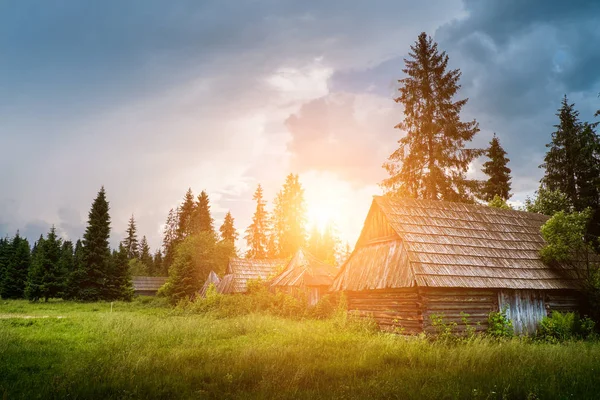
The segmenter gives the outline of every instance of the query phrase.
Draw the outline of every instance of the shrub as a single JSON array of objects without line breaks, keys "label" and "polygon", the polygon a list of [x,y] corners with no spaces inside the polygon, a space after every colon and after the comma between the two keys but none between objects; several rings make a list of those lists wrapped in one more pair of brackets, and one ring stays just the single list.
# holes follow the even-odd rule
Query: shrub
[{"label": "shrub", "polygon": [[496,338],[506,338],[510,337],[514,335],[514,331],[512,321],[507,317],[506,312],[506,307],[504,309],[498,312],[491,312],[488,316],[488,328],[486,333],[490,336]]},{"label": "shrub", "polygon": [[586,317],[580,318],[578,314],[571,312],[565,313],[561,313],[557,311],[553,311],[550,317],[546,317],[540,322],[537,336],[539,339],[551,342],[558,342],[576,339],[586,339],[592,337],[595,325],[594,321]]}]

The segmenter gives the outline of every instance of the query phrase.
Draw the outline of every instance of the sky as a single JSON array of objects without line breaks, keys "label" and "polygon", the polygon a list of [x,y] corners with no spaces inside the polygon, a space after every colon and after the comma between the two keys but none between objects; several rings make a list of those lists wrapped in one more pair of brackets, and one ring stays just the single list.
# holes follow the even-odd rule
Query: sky
[{"label": "sky", "polygon": [[[311,224],[328,216],[334,220],[343,242],[355,243],[373,196],[381,193],[378,183],[387,176],[381,166],[403,133],[393,128],[403,117],[402,107],[393,101],[409,48],[422,31],[429,33],[450,56],[450,67],[462,70],[460,98],[470,98],[462,113],[463,120],[477,119],[482,129],[471,145],[484,148],[495,131],[511,159],[513,199],[517,204],[536,191],[542,173],[541,164],[563,95],[575,103],[583,120],[593,120],[593,112],[600,107],[600,1],[434,0],[419,2],[399,0],[380,1],[188,0],[173,2],[153,0],[51,1],[11,0],[0,2],[0,236],[19,231],[33,241],[53,225],[64,238],[78,239],[84,232],[90,205],[103,184],[110,203],[113,247],[123,238],[128,218],[134,214],[140,235],[146,235],[153,250],[159,246],[168,210],[177,206],[189,186],[196,195],[203,189],[209,194],[217,227],[230,209],[241,238],[255,208],[251,195],[261,182],[269,205],[289,173],[298,173],[305,190]],[[472,173],[478,177],[482,159],[472,164]]]}]

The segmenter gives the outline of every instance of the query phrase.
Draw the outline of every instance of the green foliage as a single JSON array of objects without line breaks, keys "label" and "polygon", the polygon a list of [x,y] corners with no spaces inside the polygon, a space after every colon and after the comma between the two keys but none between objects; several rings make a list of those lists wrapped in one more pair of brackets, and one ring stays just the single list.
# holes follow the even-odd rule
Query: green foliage
[{"label": "green foliage", "polygon": [[558,212],[568,212],[572,211],[572,203],[564,193],[559,190],[551,190],[541,186],[533,199],[527,197],[525,201],[525,211],[529,212],[542,214],[552,216]]},{"label": "green foliage", "polygon": [[62,253],[61,249],[62,243],[61,239],[56,236],[56,232],[53,226],[45,239],[38,241],[29,271],[25,290],[25,294],[28,299],[35,301],[42,299],[46,301],[51,298],[59,298],[63,296],[66,280],[66,271],[62,269],[61,257]]},{"label": "green foliage", "polygon": [[269,230],[269,221],[266,209],[266,202],[263,198],[263,190],[261,185],[259,184],[252,198],[256,201],[256,208],[250,225],[246,230],[244,239],[246,240],[248,251],[247,249],[246,256],[248,258],[262,259],[267,257],[268,245],[268,239],[267,235]]},{"label": "green foliage", "polygon": [[267,255],[271,258],[285,258],[293,256],[299,249],[305,245],[306,239],[306,207],[303,189],[297,174],[289,174],[287,177],[282,189],[277,195],[274,204],[274,209],[272,217],[272,230],[271,237],[273,240],[271,252]]},{"label": "green foliage", "polygon": [[[172,312],[161,303],[164,299],[143,297],[129,303],[115,302],[111,313],[111,303],[97,303],[1,301],[0,309],[0,396],[10,399],[62,398],[91,399],[251,398],[348,399],[400,398],[407,399],[555,399],[596,399],[599,390],[598,365],[600,358],[600,343],[592,341],[570,341],[559,345],[515,339],[500,341],[479,338],[465,345],[451,346],[438,342],[384,333],[367,329],[365,320],[349,317],[344,325],[336,318],[321,320],[299,320],[254,313],[227,318],[218,318],[212,313],[199,314]],[[47,317],[23,319],[22,316]]]},{"label": "green foliage", "polygon": [[498,195],[494,195],[494,197],[489,201],[488,206],[491,207],[503,209],[512,209],[512,208],[503,198]]},{"label": "green foliage", "polygon": [[387,162],[383,165],[390,176],[381,183],[387,194],[399,196],[437,200],[460,201],[471,201],[478,186],[477,182],[469,181],[465,176],[471,161],[483,153],[481,149],[465,149],[465,144],[471,140],[479,130],[478,124],[475,120],[467,122],[460,121],[460,112],[468,99],[454,101],[454,97],[460,88],[459,80],[461,75],[460,69],[448,70],[449,56],[444,52],[439,52],[437,43],[423,31],[412,47],[403,70],[407,76],[400,80],[399,97],[394,100],[404,105],[405,119],[395,127],[407,132],[398,142],[399,146],[389,157]]},{"label": "green foliage", "polygon": [[209,198],[207,193],[203,190],[198,197],[196,205],[195,205],[192,217],[192,229],[191,233],[193,234],[205,232],[210,234],[215,235],[214,225],[214,221],[211,215],[210,210],[210,203]]},{"label": "green foliage", "polygon": [[149,276],[150,274],[148,267],[137,258],[133,258],[135,259],[128,260],[128,267],[129,271],[132,276]]},{"label": "green foliage", "polygon": [[153,275],[153,260],[147,240],[145,235],[143,236],[141,241],[140,241],[138,253],[140,262],[143,264],[146,270],[148,275]]},{"label": "green foliage", "polygon": [[181,205],[178,209],[177,218],[178,218],[177,229],[177,239],[181,240],[192,234],[194,231],[194,217],[196,205],[194,201],[194,197],[191,188],[188,188]]},{"label": "green foliage", "polygon": [[137,235],[137,229],[135,221],[133,214],[129,220],[125,238],[122,243],[122,244],[126,251],[128,259],[132,259],[140,257],[140,250],[141,246],[138,242]]},{"label": "green foliage", "polygon": [[109,204],[106,198],[104,187],[102,187],[93,203],[90,211],[88,215],[88,222],[83,240],[83,256],[81,269],[79,269],[74,277],[73,283],[78,289],[76,296],[79,300],[92,301],[105,298],[107,294],[104,289],[111,269],[111,254],[109,246],[110,226]]},{"label": "green foliage", "polygon": [[489,161],[484,162],[482,171],[489,176],[488,180],[484,183],[482,199],[486,201],[493,202],[497,196],[502,200],[508,200],[511,196],[511,188],[510,177],[511,169],[506,166],[510,160],[506,157],[506,152],[501,146],[495,132],[493,138],[490,143],[490,147],[485,151]]},{"label": "green foliage", "polygon": [[587,224],[590,218],[590,211],[586,210],[581,212],[566,213],[562,211],[556,213],[542,226],[541,232],[547,244],[541,249],[540,254],[544,262],[551,264],[585,259],[588,253],[592,250],[590,245],[585,242],[585,233]]},{"label": "green foliage", "polygon": [[237,240],[238,234],[234,226],[234,219],[232,216],[230,211],[228,211],[225,216],[223,223],[219,229],[221,240],[226,241],[233,243]]},{"label": "green foliage", "polygon": [[340,240],[337,234],[334,224],[330,221],[325,227],[323,233],[320,232],[319,227],[315,224],[310,234],[307,246],[310,253],[320,260],[331,265],[336,265],[337,263],[338,247],[339,249]]},{"label": "green foliage", "polygon": [[30,248],[27,239],[20,236],[18,232],[10,242],[7,238],[5,241],[0,240],[0,268],[0,297],[7,299],[23,298],[29,269],[31,262]]},{"label": "green foliage", "polygon": [[514,336],[514,331],[512,321],[507,317],[506,312],[506,308],[498,312],[493,312],[489,313],[488,318],[488,327],[486,333],[488,336],[499,339],[500,338],[508,338]]},{"label": "green foliage", "polygon": [[595,338],[594,330],[595,326],[595,322],[588,318],[581,318],[578,314],[571,312],[565,313],[561,313],[557,311],[553,311],[550,317],[546,317],[539,323],[537,338],[543,340],[551,342],[562,342],[567,340]]}]

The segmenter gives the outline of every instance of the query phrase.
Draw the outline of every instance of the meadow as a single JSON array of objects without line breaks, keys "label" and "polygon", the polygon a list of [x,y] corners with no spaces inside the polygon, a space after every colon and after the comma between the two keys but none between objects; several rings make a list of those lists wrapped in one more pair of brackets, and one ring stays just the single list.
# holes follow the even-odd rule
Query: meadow
[{"label": "meadow", "polygon": [[416,399],[593,399],[600,393],[600,343],[576,341],[557,344],[535,342],[525,339],[498,341],[480,338],[464,343],[445,343],[378,332],[368,325],[337,317],[324,320],[290,319],[264,314],[251,314],[224,318],[211,314],[186,313],[170,307],[160,299],[139,298],[130,303],[108,303],[0,301],[0,398],[5,399],[142,399],[251,398],[350,399],[381,398]]}]

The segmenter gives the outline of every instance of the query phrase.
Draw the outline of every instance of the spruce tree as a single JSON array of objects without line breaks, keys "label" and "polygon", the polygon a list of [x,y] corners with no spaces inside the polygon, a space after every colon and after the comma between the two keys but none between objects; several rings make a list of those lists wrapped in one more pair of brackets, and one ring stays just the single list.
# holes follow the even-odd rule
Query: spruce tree
[{"label": "spruce tree", "polygon": [[178,223],[177,238],[181,240],[188,236],[193,232],[194,228],[194,216],[196,205],[194,202],[194,197],[191,188],[189,188],[184,197],[183,203],[181,205],[179,209],[178,218]]},{"label": "spruce tree", "polygon": [[11,250],[6,252],[10,257],[2,275],[0,279],[0,297],[7,299],[12,299],[23,298],[29,269],[31,264],[30,247],[27,239],[20,236],[18,231],[10,242],[7,241],[5,245],[8,251],[9,245]]},{"label": "spruce tree", "polygon": [[168,271],[164,268],[164,262],[162,254],[160,250],[159,249],[154,253],[153,260],[152,275],[155,276],[166,276],[168,275]]},{"label": "spruce tree", "polygon": [[493,138],[490,143],[490,147],[486,150],[486,154],[489,160],[483,164],[483,172],[489,176],[483,187],[482,194],[482,199],[488,202],[492,201],[496,195],[505,201],[511,197],[511,175],[510,177],[511,169],[506,166],[510,160],[506,157],[506,152],[501,146],[495,132]]},{"label": "spruce tree", "polygon": [[399,148],[390,155],[384,166],[390,176],[381,183],[388,195],[405,196],[424,199],[458,201],[471,201],[479,183],[467,180],[466,173],[472,160],[483,152],[478,149],[466,149],[465,144],[470,141],[479,130],[478,124],[475,120],[467,122],[460,121],[460,112],[468,99],[454,101],[454,97],[459,89],[460,70],[447,70],[449,58],[445,52],[439,53],[437,44],[425,33],[421,33],[412,48],[403,70],[408,76],[400,80],[399,97],[394,100],[404,105],[405,119],[395,127],[404,130],[407,134],[399,140]]},{"label": "spruce tree", "polygon": [[0,284],[4,276],[5,271],[9,264],[11,259],[12,248],[10,238],[9,240],[8,236],[4,238],[0,238]]},{"label": "spruce tree", "polygon": [[139,258],[139,245],[137,237],[137,229],[135,221],[133,214],[129,219],[128,226],[126,233],[127,235],[122,243],[124,247],[127,252],[128,259]]},{"label": "spruce tree", "polygon": [[166,272],[172,263],[174,256],[175,247],[178,241],[178,218],[174,210],[170,208],[167,218],[163,232],[163,243],[162,243],[164,258],[162,260],[163,268]]},{"label": "spruce tree", "polygon": [[263,198],[263,190],[261,185],[259,184],[252,198],[256,201],[256,208],[253,216],[251,225],[246,230],[245,238],[248,249],[246,255],[247,258],[262,259],[267,257],[268,251],[268,240],[267,236],[268,232],[268,215],[266,211],[266,202]]},{"label": "spruce tree", "polygon": [[46,301],[51,298],[62,297],[65,287],[66,274],[62,268],[61,259],[61,251],[62,243],[61,239],[56,236],[54,225],[50,230],[45,239],[38,241],[34,255],[28,275],[25,292],[27,298],[34,301],[42,299]]},{"label": "spruce tree", "polygon": [[297,175],[289,174],[287,177],[282,189],[277,196],[275,202],[275,207],[273,215],[274,219],[274,231],[276,238],[278,256],[284,258],[292,256],[299,248],[304,246],[306,241],[306,207],[304,197],[304,191]]},{"label": "spruce tree", "polygon": [[[129,301],[133,296],[133,288],[131,276],[129,270],[129,257],[128,250],[122,245],[120,245],[118,250],[113,250],[110,260],[110,268],[105,285],[103,289],[103,297],[107,300],[120,300]],[[134,259],[136,261],[140,260]]]},{"label": "spruce tree", "polygon": [[110,294],[106,289],[107,281],[111,279],[110,275],[111,271],[111,254],[109,246],[110,226],[109,204],[107,200],[104,187],[102,187],[94,201],[88,216],[88,222],[83,239],[83,260],[82,271],[79,282],[77,282],[78,292],[78,296],[81,300],[92,301],[108,298]]},{"label": "spruce tree", "polygon": [[210,234],[215,235],[214,225],[214,221],[211,215],[209,198],[206,191],[202,191],[198,197],[197,202],[195,206],[193,217],[193,226],[192,233],[206,232]]},{"label": "spruce tree", "polygon": [[225,216],[224,221],[220,228],[219,228],[221,239],[218,250],[222,252],[224,258],[237,257],[237,251],[235,243],[238,237],[238,233],[234,226],[234,219],[229,210]]},{"label": "spruce tree", "polygon": [[143,236],[141,241],[140,241],[138,253],[139,253],[139,258],[141,262],[151,274],[153,270],[153,261],[149,246],[147,242],[146,236]]},{"label": "spruce tree", "polygon": [[544,159],[544,163],[540,167],[545,169],[545,174],[541,181],[541,188],[551,191],[557,191],[564,194],[575,211],[583,211],[589,207],[592,211],[592,216],[587,231],[588,239],[594,241],[600,234],[600,138],[595,131],[597,124],[582,123],[579,119],[579,113],[565,95],[558,111],[559,123],[555,126],[556,130],[552,134],[552,141],[547,145],[549,149]]}]

